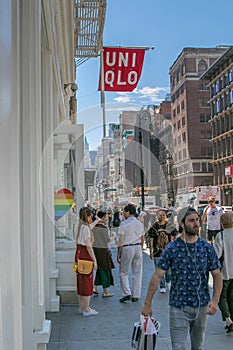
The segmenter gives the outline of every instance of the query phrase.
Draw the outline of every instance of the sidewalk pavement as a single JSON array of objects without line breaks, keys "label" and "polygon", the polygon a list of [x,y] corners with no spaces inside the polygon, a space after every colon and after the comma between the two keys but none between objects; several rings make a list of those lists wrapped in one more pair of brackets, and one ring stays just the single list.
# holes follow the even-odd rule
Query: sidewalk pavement
[{"label": "sidewalk pavement", "polygon": [[[100,313],[96,316],[86,317],[78,314],[78,305],[61,305],[61,311],[57,313],[47,313],[46,318],[52,320],[52,332],[50,341],[46,350],[131,350],[131,338],[133,330],[133,323],[139,321],[141,307],[142,307],[150,279],[154,271],[154,265],[148,255],[148,250],[144,251],[143,258],[142,298],[138,302],[123,304],[118,301],[121,296],[119,283],[118,268],[118,264],[116,261],[116,248],[112,248],[113,257],[116,267],[113,271],[115,286],[110,288],[115,296],[108,298],[102,298],[102,288],[98,288],[100,293],[99,296],[92,296],[90,305]],[[217,350],[221,348],[225,350],[232,350],[233,344],[233,336],[227,336],[224,329],[224,322],[221,321],[221,315],[219,311],[215,316],[209,316],[207,326],[205,341],[205,350]],[[161,324],[160,332],[157,338],[156,349],[161,350],[171,349],[168,315],[168,293],[162,294],[157,292],[154,297],[153,310],[153,315]]]}]

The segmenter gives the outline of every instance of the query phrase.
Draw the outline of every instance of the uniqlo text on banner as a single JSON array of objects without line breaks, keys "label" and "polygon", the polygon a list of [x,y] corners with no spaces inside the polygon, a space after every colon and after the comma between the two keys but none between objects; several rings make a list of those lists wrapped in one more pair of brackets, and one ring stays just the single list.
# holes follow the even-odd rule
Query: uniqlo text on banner
[{"label": "uniqlo text on banner", "polygon": [[145,49],[137,48],[124,48],[104,47],[103,50],[102,62],[103,66],[101,70],[105,76],[102,82],[101,72],[100,74],[99,85],[99,90],[104,91],[108,91],[129,92],[133,91],[136,87],[140,78],[145,54]]}]

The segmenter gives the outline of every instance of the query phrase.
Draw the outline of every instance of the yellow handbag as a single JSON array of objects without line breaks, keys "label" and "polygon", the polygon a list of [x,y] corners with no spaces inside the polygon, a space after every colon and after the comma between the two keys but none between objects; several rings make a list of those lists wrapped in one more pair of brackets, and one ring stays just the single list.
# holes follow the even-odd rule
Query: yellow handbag
[{"label": "yellow handbag", "polygon": [[73,268],[74,272],[82,274],[91,274],[93,269],[93,261],[88,260],[84,260],[78,259],[78,261],[74,263]]}]

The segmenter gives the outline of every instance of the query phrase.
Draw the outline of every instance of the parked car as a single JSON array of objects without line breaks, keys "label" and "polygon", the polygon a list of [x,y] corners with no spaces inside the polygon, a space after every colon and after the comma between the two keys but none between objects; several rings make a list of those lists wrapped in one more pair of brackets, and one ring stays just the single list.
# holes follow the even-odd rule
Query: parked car
[{"label": "parked car", "polygon": [[224,213],[228,213],[226,212],[232,211],[232,206],[222,206],[223,212]]}]

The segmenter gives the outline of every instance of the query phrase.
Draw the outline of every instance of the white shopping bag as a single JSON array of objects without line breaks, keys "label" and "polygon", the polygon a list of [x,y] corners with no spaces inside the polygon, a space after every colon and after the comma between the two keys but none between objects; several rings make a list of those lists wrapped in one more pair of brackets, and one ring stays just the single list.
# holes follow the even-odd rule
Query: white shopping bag
[{"label": "white shopping bag", "polygon": [[140,317],[140,322],[138,322],[134,323],[134,327],[131,346],[133,349],[142,350],[153,350],[155,349],[156,341],[156,337],[158,334],[161,324],[153,318],[151,317],[144,317],[142,314]]}]

